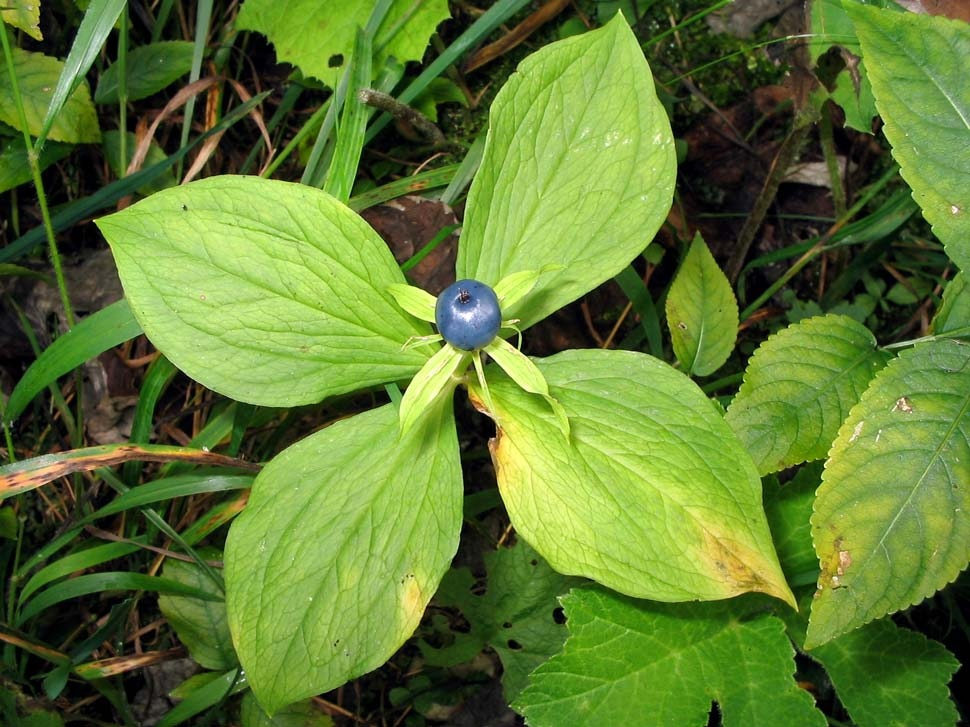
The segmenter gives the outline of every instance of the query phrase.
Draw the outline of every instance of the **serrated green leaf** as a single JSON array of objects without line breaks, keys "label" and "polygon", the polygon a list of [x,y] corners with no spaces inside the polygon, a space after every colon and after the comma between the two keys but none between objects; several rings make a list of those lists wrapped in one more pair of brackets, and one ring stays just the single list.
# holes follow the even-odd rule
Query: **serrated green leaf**
[{"label": "serrated green leaf", "polygon": [[[26,149],[23,138],[19,136],[3,140],[0,144],[0,193],[4,192],[31,181],[32,176]],[[43,170],[55,162],[67,156],[74,149],[73,145],[54,142],[47,142],[41,150],[39,160],[40,169]]]},{"label": "serrated green leaf", "polygon": [[[168,559],[163,569],[163,577],[209,592],[215,600],[209,601],[173,594],[163,594],[159,596],[158,603],[159,608],[193,659],[204,668],[219,671],[226,671],[238,666],[228,627],[225,604],[221,599],[222,593],[218,591],[209,576],[195,563]],[[221,560],[223,554],[215,548],[201,548],[197,553],[206,560]]]},{"label": "serrated green leaf", "polygon": [[289,703],[336,687],[383,664],[413,632],[457,548],[462,518],[462,482],[457,439],[451,407],[446,405],[400,439],[396,407],[389,405],[340,421],[298,442],[273,459],[256,479],[247,509],[235,521],[227,538],[225,569],[230,627],[239,657],[259,703],[271,714]]},{"label": "serrated green leaf", "polygon": [[[853,26],[840,0],[816,0],[809,5],[809,24],[811,36],[807,38],[807,44],[813,64],[817,64],[821,56],[834,47],[840,47],[845,66],[834,79],[834,86],[831,90],[821,87],[819,92],[823,98],[828,97],[844,110],[846,126],[869,134],[872,130],[872,120],[877,113],[871,87]],[[873,0],[877,4],[884,4],[884,0]]]},{"label": "serrated green leaf", "polygon": [[970,345],[943,340],[920,344],[902,354],[878,374],[842,426],[830,452],[816,501],[812,524],[813,539],[821,568],[806,644],[810,649],[879,617],[915,604],[952,581],[970,560],[970,525],[966,484],[970,479]]},{"label": "serrated green leaf", "polygon": [[966,328],[970,325],[970,291],[967,286],[966,274],[961,271],[949,282],[943,292],[942,304],[933,319],[932,324],[932,330],[934,334],[941,334]]},{"label": "serrated green leaf", "polygon": [[457,277],[476,279],[493,286],[509,274],[553,264],[563,266],[543,276],[530,294],[503,315],[521,319],[524,329],[615,275],[648,245],[669,210],[676,173],[674,145],[667,116],[654,91],[651,72],[635,37],[620,16],[601,29],[548,45],[524,60],[493,101],[484,158],[469,193],[457,260]]},{"label": "serrated green leaf", "polygon": [[873,336],[865,326],[846,316],[828,315],[805,319],[769,337],[750,359],[741,388],[726,412],[726,420],[738,435],[755,461],[761,474],[771,473],[805,461],[824,458],[841,424],[876,372],[884,365],[888,355],[878,350]]},{"label": "serrated green leaf", "polygon": [[399,418],[402,435],[407,434],[410,430],[426,413],[430,415],[439,408],[445,398],[449,400],[458,382],[458,373],[468,365],[469,353],[455,349],[447,344],[438,350],[411,381],[400,403]]},{"label": "serrated green leaf", "polygon": [[893,12],[846,2],[846,8],[861,44],[878,110],[884,121],[884,132],[891,145],[902,175],[913,191],[913,196],[952,260],[963,270],[970,270],[970,188],[965,181],[970,175],[970,80],[965,72],[964,61],[970,54],[970,27],[964,22],[936,16]]},{"label": "serrated green leaf", "polygon": [[747,591],[762,591],[793,602],[777,561],[761,505],[761,486],[752,462],[710,401],[688,377],[648,355],[628,351],[578,350],[535,361],[549,385],[550,392],[562,405],[571,423],[571,438],[566,442],[545,400],[527,393],[497,371],[488,375],[500,428],[490,447],[502,496],[516,531],[561,573],[587,576],[628,595],[667,601],[726,598]]},{"label": "serrated green leaf", "polygon": [[916,725],[923,727],[951,727],[958,723],[958,714],[947,686],[960,664],[946,648],[919,633],[898,626],[889,619],[881,619],[812,650],[811,657],[823,665],[837,691],[841,702],[850,714],[853,724],[859,727],[876,727]]},{"label": "serrated green leaf", "polygon": [[176,366],[201,383],[232,398],[257,405],[284,406],[312,403],[329,396],[411,377],[433,353],[425,347],[401,350],[408,338],[429,334],[431,329],[403,312],[386,289],[405,280],[386,245],[362,219],[325,193],[307,186],[252,177],[214,177],[158,193],[131,207],[96,221],[112,248],[129,304],[150,339]]},{"label": "serrated green leaf", "polygon": [[640,727],[707,724],[712,699],[719,704],[723,727],[748,727],[752,725],[786,725],[790,727],[823,727],[827,720],[814,707],[812,697],[794,682],[794,651],[780,620],[764,611],[764,601],[752,597],[717,603],[668,605],[635,600],[597,588],[575,589],[563,598],[569,636],[561,652],[531,674],[529,685],[512,706],[523,713],[530,727],[582,727],[598,725],[636,725]]},{"label": "serrated green leaf", "polygon": [[724,364],[734,347],[739,322],[737,303],[729,282],[718,266],[699,232],[695,237],[686,256],[671,285],[666,301],[666,315],[674,351],[684,370],[691,375],[704,376],[711,374]]},{"label": "serrated green leaf", "polygon": [[[335,87],[353,47],[356,29],[366,25],[374,3],[347,3],[340,0],[296,0],[282,4],[274,0],[247,0],[238,14],[236,25],[237,29],[254,30],[267,36],[273,44],[279,59],[297,66],[307,75],[315,77],[330,87]],[[391,55],[400,62],[420,60],[437,25],[449,16],[446,0],[426,0],[416,5],[413,0],[394,0],[375,37],[375,68],[379,69]]]},{"label": "serrated green leaf", "polygon": [[0,12],[0,20],[24,32],[36,40],[43,41],[43,36],[39,27],[40,5],[39,0],[5,0],[3,8]]},{"label": "serrated green leaf", "polygon": [[[30,52],[12,47],[13,72],[17,79],[25,110],[29,135],[36,136],[40,133],[57,84],[64,68],[64,63],[41,53]],[[86,84],[82,83],[69,98],[54,121],[47,138],[54,141],[70,143],[95,143],[101,139],[96,113]],[[16,129],[21,129],[20,118],[14,103],[0,104],[0,120]],[[0,73],[0,99],[10,99],[14,98],[8,73]]]},{"label": "serrated green leaf", "polygon": [[332,718],[316,708],[311,700],[302,701],[288,706],[278,711],[271,717],[264,712],[250,691],[243,696],[241,704],[240,716],[242,727],[332,727],[333,722]]},{"label": "serrated green leaf", "polygon": [[[128,101],[136,101],[152,95],[162,90],[191,70],[193,43],[189,41],[160,41],[130,50],[126,58],[126,92]],[[119,99],[119,65],[116,61],[101,74],[94,96],[95,103],[102,104],[118,103]]]},{"label": "serrated green leaf", "polygon": [[[553,570],[527,543],[521,541],[513,547],[487,552],[484,557],[487,579],[484,593],[467,568],[451,569],[444,578],[435,597],[435,603],[458,608],[469,625],[469,630],[452,632],[454,642],[446,648],[437,649],[422,643],[422,651],[429,664],[451,665],[467,660],[489,646],[499,655],[503,665],[502,681],[506,699],[512,702],[527,684],[527,675],[559,650],[566,636],[566,629],[555,618],[559,605],[557,598],[582,581],[562,575]],[[449,661],[454,653],[458,661]]]}]

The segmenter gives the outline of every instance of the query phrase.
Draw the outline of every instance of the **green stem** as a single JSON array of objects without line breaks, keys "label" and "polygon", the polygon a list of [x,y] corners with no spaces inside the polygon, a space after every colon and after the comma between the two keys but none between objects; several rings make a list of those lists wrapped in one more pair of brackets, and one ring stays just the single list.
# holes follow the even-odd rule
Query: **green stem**
[{"label": "green stem", "polygon": [[755,300],[742,311],[739,317],[741,321],[746,320],[780,289],[784,286],[810,262],[823,252],[827,251],[829,241],[835,236],[837,232],[856,216],[861,210],[889,181],[898,175],[898,168],[893,165],[883,176],[867,189],[866,193],[830,227],[814,246],[807,251],[777,280],[771,285]]},{"label": "green stem", "polygon": [[13,55],[6,24],[0,21],[0,39],[9,76],[13,96],[18,115],[32,177],[37,194],[44,227],[48,242],[49,253],[54,270],[60,296],[68,326],[73,328],[75,320],[67,289],[66,283],[42,180],[39,159],[39,149],[34,146],[30,134],[23,100],[14,68]]},{"label": "green stem", "polygon": [[119,70],[118,81],[119,103],[119,154],[121,162],[122,176],[127,176],[129,161],[127,150],[127,78],[126,74],[128,38],[128,8],[126,4],[120,19],[118,57],[118,66]]}]

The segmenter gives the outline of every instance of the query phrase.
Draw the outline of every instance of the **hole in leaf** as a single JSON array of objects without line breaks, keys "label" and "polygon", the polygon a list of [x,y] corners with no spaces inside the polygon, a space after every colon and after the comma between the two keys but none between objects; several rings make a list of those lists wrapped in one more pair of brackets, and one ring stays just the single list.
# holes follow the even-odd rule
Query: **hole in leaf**
[{"label": "hole in leaf", "polygon": [[503,628],[508,629],[512,627],[512,624],[509,622],[504,622],[502,625]]},{"label": "hole in leaf", "polygon": [[507,643],[508,648],[514,650],[520,650],[524,647],[517,641],[513,639],[509,639]]},{"label": "hole in leaf", "polygon": [[557,607],[553,610],[552,615],[553,621],[557,624],[562,625],[566,623],[567,619],[563,607]]},{"label": "hole in leaf", "polygon": [[328,60],[328,67],[332,68],[336,68],[342,66],[344,62],[344,56],[341,54],[333,54]]}]

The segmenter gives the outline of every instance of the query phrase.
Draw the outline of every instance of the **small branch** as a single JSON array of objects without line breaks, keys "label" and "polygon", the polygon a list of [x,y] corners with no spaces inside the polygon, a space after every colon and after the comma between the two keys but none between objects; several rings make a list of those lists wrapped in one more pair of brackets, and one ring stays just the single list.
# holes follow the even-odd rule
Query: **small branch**
[{"label": "small branch", "polygon": [[429,119],[417,110],[398,101],[388,94],[373,89],[361,88],[358,92],[358,101],[388,113],[398,120],[408,123],[431,142],[435,148],[445,150],[464,151],[462,147],[449,142],[439,128]]}]

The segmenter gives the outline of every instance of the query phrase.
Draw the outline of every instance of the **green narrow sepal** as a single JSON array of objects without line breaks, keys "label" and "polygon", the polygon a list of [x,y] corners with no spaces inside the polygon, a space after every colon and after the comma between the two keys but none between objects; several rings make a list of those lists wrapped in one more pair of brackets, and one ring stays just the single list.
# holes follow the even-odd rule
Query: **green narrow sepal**
[{"label": "green narrow sepal", "polygon": [[525,391],[542,396],[549,404],[555,414],[558,425],[567,442],[570,434],[570,427],[567,415],[561,404],[550,394],[547,382],[541,372],[531,360],[504,339],[498,338],[483,349],[507,375]]},{"label": "green narrow sepal", "polygon": [[402,309],[421,320],[433,323],[435,319],[435,310],[436,300],[434,296],[419,288],[406,284],[396,283],[388,286],[387,290]]},{"label": "green narrow sepal", "polygon": [[451,393],[457,383],[457,375],[463,364],[467,366],[468,353],[456,349],[449,345],[445,345],[424,365],[409,385],[401,401],[399,412],[400,431],[402,436],[406,434],[429,408],[433,408],[440,398]]},{"label": "green narrow sepal", "polygon": [[517,272],[506,276],[496,284],[494,290],[504,312],[509,309],[531,292],[538,282],[540,277],[545,273],[561,269],[563,265],[549,264],[538,270],[530,270]]}]

